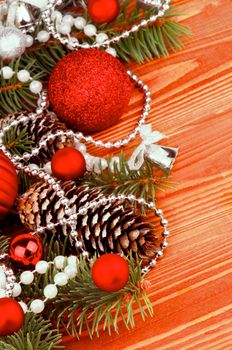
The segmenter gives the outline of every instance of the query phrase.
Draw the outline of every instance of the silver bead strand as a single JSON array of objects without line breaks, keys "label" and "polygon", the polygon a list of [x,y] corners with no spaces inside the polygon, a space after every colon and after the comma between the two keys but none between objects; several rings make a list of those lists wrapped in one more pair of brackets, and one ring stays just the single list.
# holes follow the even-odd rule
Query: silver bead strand
[{"label": "silver bead strand", "polygon": [[[128,144],[132,140],[133,140],[140,131],[140,127],[144,124],[151,108],[150,104],[151,102],[151,93],[148,86],[134,74],[128,70],[127,73],[137,88],[143,91],[145,96],[144,101],[143,111],[141,115],[137,125],[131,134],[124,138],[113,142],[105,142],[105,143],[101,140],[96,140],[91,136],[85,136],[80,132],[75,133],[71,130],[65,131],[60,130],[53,134],[49,135],[42,141],[38,147],[33,148],[32,153],[24,153],[20,158],[19,156],[11,157],[11,159],[18,162],[20,160],[29,161],[30,158],[39,154],[40,150],[45,147],[47,142],[53,140],[57,137],[61,136],[65,136],[72,137],[79,141],[84,141],[87,143],[93,144],[97,147],[102,147],[107,149],[114,148],[119,148]],[[17,125],[18,125],[26,120],[34,119],[41,114],[40,109],[46,109],[47,103],[47,92],[43,91],[40,98],[38,102],[39,107],[35,113],[31,113],[27,116],[23,116],[16,121]],[[1,136],[3,137],[5,132],[12,126],[10,124],[3,128]],[[5,147],[4,145],[0,145],[3,151],[10,157],[10,153]]]},{"label": "silver bead strand", "polygon": [[[163,17],[165,13],[169,8],[169,4],[171,0],[163,0],[163,2],[158,4],[158,13],[155,15],[151,15],[148,19],[144,19],[139,23],[137,25],[133,25],[130,29],[125,31],[118,35],[114,36],[110,39],[106,40],[102,43],[97,43],[96,41],[92,44],[85,43],[81,44],[78,42],[74,42],[72,46],[74,49],[87,48],[94,48],[107,47],[111,44],[118,43],[122,38],[129,37],[133,33],[138,32],[140,29],[148,26],[155,22],[158,18]],[[52,12],[53,12],[60,2],[60,0],[57,1],[53,0],[49,0],[47,5],[41,14],[43,22],[46,24],[47,30],[54,38],[58,40],[64,45],[69,45],[69,38],[66,38],[56,31],[55,25],[51,19]],[[157,0],[145,0],[149,6],[157,6]]]}]

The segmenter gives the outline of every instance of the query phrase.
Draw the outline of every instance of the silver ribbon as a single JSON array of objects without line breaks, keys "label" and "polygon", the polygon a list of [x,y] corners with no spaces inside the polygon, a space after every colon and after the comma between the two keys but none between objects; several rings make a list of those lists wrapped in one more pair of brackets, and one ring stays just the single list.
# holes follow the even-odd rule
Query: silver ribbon
[{"label": "silver ribbon", "polygon": [[178,153],[178,148],[171,148],[155,144],[164,138],[168,137],[158,131],[152,131],[152,125],[148,124],[140,127],[140,132],[142,140],[141,144],[136,148],[129,160],[128,164],[131,170],[139,170],[143,164],[145,159],[147,159],[160,168],[164,171],[169,172],[173,165],[176,157]]}]

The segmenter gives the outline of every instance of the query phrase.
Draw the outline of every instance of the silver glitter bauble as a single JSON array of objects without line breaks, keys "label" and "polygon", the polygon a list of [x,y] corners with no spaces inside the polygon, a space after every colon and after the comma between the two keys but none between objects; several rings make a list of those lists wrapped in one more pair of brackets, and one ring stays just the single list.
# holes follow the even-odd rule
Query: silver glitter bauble
[{"label": "silver glitter bauble", "polygon": [[23,54],[26,48],[27,43],[26,42],[26,35],[19,30],[19,29],[12,27],[3,27],[5,28],[0,28],[0,57],[3,59],[12,59],[18,57]]}]

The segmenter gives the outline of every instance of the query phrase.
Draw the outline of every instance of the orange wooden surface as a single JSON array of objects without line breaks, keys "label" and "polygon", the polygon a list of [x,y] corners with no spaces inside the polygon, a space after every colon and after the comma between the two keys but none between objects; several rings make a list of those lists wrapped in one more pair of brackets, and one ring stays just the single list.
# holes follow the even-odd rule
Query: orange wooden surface
[{"label": "orange wooden surface", "polygon": [[[149,294],[155,309],[155,316],[143,322],[138,314],[135,329],[128,331],[121,325],[119,335],[109,336],[105,333],[101,333],[101,337],[91,341],[85,333],[79,342],[68,337],[64,339],[68,350],[81,349],[90,350],[155,350],[232,350],[232,169],[232,32],[231,28],[232,12],[232,0],[181,0],[177,2],[185,16],[181,20],[192,28],[193,37],[186,39],[186,49],[167,58],[156,60],[140,66],[133,64],[129,67],[151,87],[153,99],[151,116],[149,120],[155,128],[171,137],[165,143],[171,146],[180,146],[180,154],[175,165],[172,179],[178,182],[174,191],[169,190],[158,196],[158,203],[164,210],[169,221],[172,234],[169,240],[170,244],[163,258],[149,276],[152,286]],[[141,96],[135,92],[128,114],[122,118],[120,125],[100,134],[104,139],[115,139],[124,135],[133,128],[141,110]],[[130,154],[138,140],[125,149]]]}]

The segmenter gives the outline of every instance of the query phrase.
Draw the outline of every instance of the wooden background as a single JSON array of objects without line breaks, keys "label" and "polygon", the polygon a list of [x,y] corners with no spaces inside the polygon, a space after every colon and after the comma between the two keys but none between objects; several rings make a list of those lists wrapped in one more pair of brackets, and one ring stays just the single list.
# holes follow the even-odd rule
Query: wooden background
[{"label": "wooden background", "polygon": [[[232,17],[232,0],[181,0],[176,2],[185,16],[179,19],[191,27],[193,35],[185,41],[186,47],[183,51],[173,54],[168,58],[160,59],[141,65],[133,64],[129,67],[151,87],[153,100],[150,121],[155,128],[171,137],[164,143],[170,146],[180,146],[180,154],[174,168],[172,179],[178,182],[176,189],[167,191],[158,197],[158,205],[163,208],[169,221],[172,234],[169,240],[170,245],[163,258],[149,276],[152,286],[149,292],[155,311],[155,316],[143,322],[138,314],[136,328],[130,331],[121,326],[119,335],[109,336],[105,333],[92,341],[84,334],[80,341],[66,337],[64,343],[68,350],[82,349],[89,350],[194,350],[232,350],[232,184],[232,35],[231,25]],[[141,96],[135,93],[128,113],[119,125],[99,135],[108,140],[124,136],[132,129],[139,115],[142,103]],[[138,139],[125,150],[130,154],[138,141]]]}]

